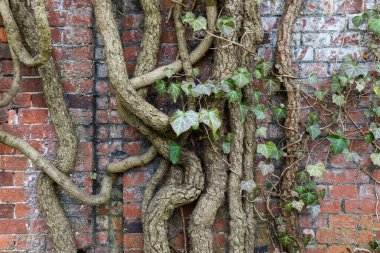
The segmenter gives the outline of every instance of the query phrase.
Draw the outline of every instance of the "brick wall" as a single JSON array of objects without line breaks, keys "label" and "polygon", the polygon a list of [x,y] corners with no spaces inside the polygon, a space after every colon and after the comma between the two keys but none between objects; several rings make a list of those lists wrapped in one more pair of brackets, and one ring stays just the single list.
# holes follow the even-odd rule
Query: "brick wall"
[{"label": "brick wall", "polygon": [[[49,19],[52,29],[54,48],[53,54],[62,77],[66,100],[80,139],[80,150],[76,168],[72,175],[74,181],[89,192],[96,192],[106,164],[129,156],[143,153],[149,145],[136,130],[122,123],[115,109],[115,100],[109,85],[101,38],[94,27],[91,5],[89,0],[48,0]],[[308,213],[302,214],[302,226],[315,235],[307,252],[347,252],[346,247],[353,249],[356,245],[367,244],[373,237],[380,239],[380,223],[376,216],[376,196],[373,182],[352,164],[347,164],[342,156],[328,156],[328,172],[318,185],[327,190],[327,195],[321,206],[321,214],[313,220]],[[106,206],[95,208],[80,204],[64,194],[62,200],[73,225],[78,246],[88,252],[142,252],[142,231],[140,209],[144,187],[158,164],[157,158],[152,164],[143,168],[138,168],[124,174],[116,182],[112,199]],[[373,1],[311,0],[306,2],[293,34],[293,51],[294,69],[299,78],[307,78],[310,73],[317,73],[325,85],[336,67],[335,58],[339,60],[347,53],[359,53],[362,49],[359,42],[363,37],[362,30],[354,28],[351,22],[351,15],[373,6]],[[0,144],[0,252],[51,252],[51,245],[47,240],[46,227],[36,205],[35,180],[38,173],[31,163],[17,151]],[[0,110],[0,128],[28,141],[47,157],[53,158],[56,150],[56,137],[50,122],[43,96],[40,80],[35,69],[24,68],[21,91],[12,105]],[[132,74],[137,57],[143,24],[143,17],[137,0],[123,0],[123,15],[118,15],[128,71]],[[265,0],[262,7],[262,18],[265,29],[265,38],[259,54],[269,60],[276,42],[276,32],[283,5],[282,1]],[[4,31],[0,25],[0,91],[6,91],[12,80],[12,65]],[[174,25],[170,22],[164,27],[159,56],[159,64],[163,65],[176,59],[177,53]],[[226,252],[227,242],[228,216],[224,207],[219,213],[215,225],[215,252]],[[172,245],[182,250],[184,241],[179,210],[169,222],[169,235]],[[380,173],[370,166],[370,148],[364,141],[353,138],[350,148],[364,156],[363,165],[374,171],[374,175],[379,181]],[[279,141],[283,134],[281,128],[268,117],[258,123],[268,127],[271,140]],[[258,252],[268,252],[268,240],[263,223],[258,230]],[[169,98],[161,97],[157,99],[152,90],[147,98],[161,108],[169,109],[172,105]],[[197,64],[205,78],[210,75],[210,54],[203,61]],[[326,156],[328,144],[323,142],[313,154],[311,160]],[[171,4],[171,0],[162,0],[163,16],[167,17]],[[191,205],[183,209],[187,221],[191,212]],[[358,113],[355,118],[360,122],[366,122],[364,116]],[[259,201],[257,208],[262,211],[264,203]],[[258,173],[258,182],[263,178]],[[362,106],[369,106],[365,101]]]}]

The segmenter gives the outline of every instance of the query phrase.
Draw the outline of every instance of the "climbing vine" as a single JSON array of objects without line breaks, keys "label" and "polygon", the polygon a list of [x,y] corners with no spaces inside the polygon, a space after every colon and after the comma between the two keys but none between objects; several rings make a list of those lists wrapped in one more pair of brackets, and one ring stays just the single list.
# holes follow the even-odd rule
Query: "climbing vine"
[{"label": "climbing vine", "polygon": [[[14,83],[0,101],[0,107],[8,106],[16,95],[20,85],[20,64],[38,68],[52,122],[57,133],[59,147],[55,161],[48,160],[27,142],[0,130],[0,142],[17,149],[26,156],[43,172],[36,183],[39,206],[49,228],[49,233],[56,252],[77,252],[70,226],[55,190],[57,186],[80,202],[91,205],[104,205],[110,198],[113,183],[118,174],[150,162],[160,155],[161,163],[146,188],[142,208],[144,235],[144,252],[171,252],[166,230],[168,221],[175,209],[196,201],[189,228],[191,252],[213,252],[212,226],[218,209],[227,201],[229,213],[229,252],[254,252],[256,227],[259,219],[268,221],[273,245],[289,252],[303,252],[313,237],[302,232],[299,223],[299,214],[307,209],[314,218],[320,213],[320,201],[324,199],[326,191],[317,187],[317,180],[325,175],[328,156],[343,154],[347,162],[351,162],[378,183],[361,164],[363,156],[350,149],[351,126],[375,151],[370,156],[373,165],[380,166],[380,152],[376,143],[380,136],[380,127],[376,120],[380,115],[380,108],[375,97],[380,97],[379,58],[380,19],[378,10],[370,10],[353,18],[352,23],[357,26],[366,25],[370,39],[366,43],[369,51],[360,56],[346,56],[331,80],[331,86],[321,86],[317,74],[311,74],[306,82],[296,79],[292,69],[290,41],[294,24],[303,4],[303,0],[287,0],[280,22],[275,58],[272,63],[257,56],[256,51],[263,38],[259,3],[255,0],[225,0],[222,4],[212,0],[195,3],[191,1],[174,1],[170,17],[174,21],[178,43],[179,60],[156,69],[162,22],[159,1],[140,0],[146,18],[140,54],[133,79],[126,69],[123,51],[111,0],[92,0],[97,27],[103,39],[109,78],[117,98],[117,110],[122,120],[142,133],[152,145],[145,154],[107,165],[100,193],[92,195],[83,191],[71,181],[69,174],[75,165],[78,141],[64,99],[60,80],[51,55],[51,37],[45,9],[45,1],[34,0],[34,10],[19,0],[0,0],[0,11],[9,40],[14,69]],[[168,95],[176,106],[167,115],[145,100],[147,89],[152,84],[158,96]],[[270,115],[285,132],[282,142],[266,141],[268,128],[256,124]],[[214,44],[213,75],[207,80],[200,76],[201,70],[192,66],[209,51]],[[363,126],[350,116],[368,99],[372,105],[363,111],[371,124]],[[319,146],[328,144],[329,150],[324,158],[314,161],[312,153]],[[186,38],[188,30],[201,42],[190,52]],[[256,210],[254,203],[260,199],[266,202],[267,216]],[[267,188],[259,187],[255,175],[257,171],[263,175]],[[375,251],[379,247],[374,240],[369,246]],[[306,120],[302,120],[301,112],[307,112]],[[282,161],[280,168],[276,170],[276,161]],[[199,5],[200,11],[194,11],[194,5]],[[254,83],[263,84],[260,90]],[[315,143],[310,149],[308,141]],[[20,42],[25,38],[26,46]]]}]

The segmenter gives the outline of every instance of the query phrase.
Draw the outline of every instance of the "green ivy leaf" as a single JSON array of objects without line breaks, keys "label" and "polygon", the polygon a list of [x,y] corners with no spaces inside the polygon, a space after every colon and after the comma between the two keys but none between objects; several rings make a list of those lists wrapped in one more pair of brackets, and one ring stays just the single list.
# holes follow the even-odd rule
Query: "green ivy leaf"
[{"label": "green ivy leaf", "polygon": [[265,111],[266,111],[265,105],[261,104],[258,104],[257,106],[252,109],[253,113],[255,114],[257,119],[265,119],[266,115]]},{"label": "green ivy leaf", "polygon": [[379,38],[380,36],[380,18],[376,17],[372,17],[369,19],[368,26],[368,30],[374,32]]},{"label": "green ivy leaf", "polygon": [[236,20],[234,17],[230,16],[224,16],[226,17],[222,17],[217,20],[216,25],[217,29],[225,36],[228,37],[231,35],[232,35],[236,28]]},{"label": "green ivy leaf", "polygon": [[168,88],[167,93],[169,93],[172,97],[173,101],[176,103],[178,99],[178,98],[182,93],[182,83],[170,83]]},{"label": "green ivy leaf", "polygon": [[306,128],[306,130],[310,135],[311,139],[314,140],[321,134],[320,127],[318,123],[315,123],[311,125]]},{"label": "green ivy leaf", "polygon": [[374,165],[380,166],[380,153],[372,153],[370,156],[371,160]]},{"label": "green ivy leaf", "polygon": [[352,62],[344,62],[341,68],[348,77],[353,78],[357,77],[361,75],[365,75],[364,76],[368,74],[368,68],[366,65],[362,64],[356,64]]},{"label": "green ivy leaf", "polygon": [[292,201],[291,204],[292,202],[292,207],[298,211],[299,212],[301,212],[303,208],[305,205],[305,203],[301,200],[297,201]]},{"label": "green ivy leaf", "polygon": [[257,89],[253,89],[252,94],[253,92],[253,100],[257,103],[259,103],[262,96],[262,94],[261,90]]},{"label": "green ivy leaf", "polygon": [[287,114],[287,112],[285,107],[282,103],[280,106],[276,106],[272,107],[271,111],[272,111],[274,117],[277,121],[281,121],[281,120],[286,118]]},{"label": "green ivy leaf", "polygon": [[307,191],[305,186],[301,185],[296,185],[294,189],[297,193],[301,195],[302,194],[306,192]]},{"label": "green ivy leaf", "polygon": [[258,165],[258,167],[262,173],[262,174],[264,177],[269,174],[274,172],[274,165],[272,164],[266,164],[265,162],[261,161],[260,162]]},{"label": "green ivy leaf", "polygon": [[198,117],[198,113],[197,113],[192,110],[187,111],[185,112],[178,110],[170,117],[170,123],[173,129],[177,135],[178,136],[182,133],[186,132],[188,130],[193,127],[197,127],[199,124]]},{"label": "green ivy leaf", "polygon": [[196,15],[195,17],[194,13],[190,12],[186,12],[185,15],[184,14],[181,18],[181,21],[184,23],[189,23],[194,22],[195,18],[196,20]]},{"label": "green ivy leaf", "polygon": [[275,144],[271,141],[270,141],[263,144],[258,144],[257,149],[257,153],[262,155],[267,159],[269,159],[274,153],[278,151],[278,150]]},{"label": "green ivy leaf", "polygon": [[286,248],[288,248],[290,246],[294,245],[295,241],[294,238],[284,233],[283,233],[279,235],[279,240],[282,246]]},{"label": "green ivy leaf", "polygon": [[222,147],[224,155],[225,154],[229,154],[231,150],[231,143],[229,142],[225,142],[227,141],[223,142]]},{"label": "green ivy leaf", "polygon": [[272,62],[262,61],[261,61],[256,64],[256,70],[260,70],[262,77],[264,77],[268,76],[273,68],[273,66]]},{"label": "green ivy leaf", "polygon": [[166,67],[163,72],[167,78],[171,78],[175,73],[173,68],[170,68]]},{"label": "green ivy leaf", "polygon": [[325,97],[326,96],[328,92],[327,91],[323,91],[317,90],[315,91],[314,92],[314,96],[319,100],[317,101],[323,102]]},{"label": "green ivy leaf", "polygon": [[271,78],[267,79],[264,79],[263,82],[265,88],[268,92],[269,95],[271,95],[280,90],[280,82],[278,78]]},{"label": "green ivy leaf", "polygon": [[370,125],[370,129],[375,139],[379,139],[380,137],[380,128],[378,128],[376,123],[372,122]]},{"label": "green ivy leaf", "polygon": [[192,76],[195,77],[199,76],[200,72],[200,69],[198,68],[193,68],[192,71]]},{"label": "green ivy leaf", "polygon": [[307,192],[302,194],[301,193],[301,198],[307,206],[308,205],[314,205],[318,203],[318,194],[315,192]]},{"label": "green ivy leaf", "polygon": [[297,173],[296,175],[299,180],[304,181],[309,181],[310,177],[310,174],[306,171],[302,170],[298,172]]},{"label": "green ivy leaf", "polygon": [[350,152],[348,149],[344,149],[342,153],[344,154],[344,157],[347,162],[354,162],[359,163],[361,160],[360,155],[359,157],[358,153],[354,152]]},{"label": "green ivy leaf", "polygon": [[256,131],[255,135],[263,138],[267,138],[267,133],[268,129],[265,127],[260,127],[256,129]]},{"label": "green ivy leaf", "polygon": [[171,141],[169,145],[169,157],[172,164],[176,164],[180,159],[181,157],[181,153],[182,147],[178,144],[175,142]]},{"label": "green ivy leaf", "polygon": [[238,102],[240,102],[243,96],[242,92],[240,91],[233,90],[229,91],[226,95],[226,97],[229,103]]},{"label": "green ivy leaf", "polygon": [[231,78],[233,80],[237,87],[241,88],[248,84],[252,82],[253,79],[251,73],[245,67],[241,67],[235,71]]},{"label": "green ivy leaf", "polygon": [[205,124],[210,127],[213,133],[217,133],[215,132],[220,128],[222,123],[221,123],[219,111],[216,109],[207,110],[202,108],[199,113],[199,122],[201,122]]},{"label": "green ivy leaf", "polygon": [[235,133],[231,132],[230,131],[227,135],[226,140],[227,142],[231,142],[234,138],[235,137]]},{"label": "green ivy leaf", "polygon": [[343,95],[341,95],[333,94],[332,99],[333,99],[333,103],[334,103],[339,106],[343,106],[346,102],[345,100],[345,96]]},{"label": "green ivy leaf", "polygon": [[199,84],[195,86],[190,92],[192,96],[197,97],[204,95],[210,96],[212,92],[212,86],[210,85],[203,84]]},{"label": "green ivy leaf", "polygon": [[315,164],[311,164],[307,165],[306,169],[310,176],[314,176],[318,178],[322,177],[323,175],[326,171],[325,165],[320,161],[319,161]]},{"label": "green ivy leaf", "polygon": [[313,85],[317,83],[318,81],[318,77],[316,73],[311,73],[309,76],[308,80],[311,85]]},{"label": "green ivy leaf", "polygon": [[330,141],[332,154],[335,155],[340,154],[343,150],[347,148],[350,142],[346,137],[344,137],[334,134],[331,135],[326,138]]},{"label": "green ivy leaf", "polygon": [[352,19],[352,23],[357,27],[358,27],[362,24],[363,24],[366,19],[367,18],[363,15],[358,15],[360,16],[356,16]]},{"label": "green ivy leaf", "polygon": [[368,244],[371,248],[371,249],[375,250],[380,247],[379,246],[379,245],[374,239],[372,242],[371,240]]},{"label": "green ivy leaf", "polygon": [[374,106],[372,109],[373,112],[375,113],[376,117],[380,117],[380,107],[378,106]]},{"label": "green ivy leaf", "polygon": [[166,84],[163,80],[159,80],[155,82],[155,88],[158,93],[158,95],[162,95],[166,93]]},{"label": "green ivy leaf", "polygon": [[368,143],[370,143],[374,141],[375,139],[373,134],[371,133],[369,133],[364,136],[364,140]]},{"label": "green ivy leaf", "polygon": [[240,114],[242,122],[245,122],[245,120],[250,110],[250,105],[247,103],[242,103],[242,105],[241,103],[239,107],[240,111]]},{"label": "green ivy leaf", "polygon": [[320,198],[323,200],[325,198],[326,194],[326,190],[320,190],[319,193]]},{"label": "green ivy leaf", "polygon": [[307,117],[307,123],[308,125],[312,125],[317,122],[318,122],[320,118],[319,119],[319,115],[315,112],[310,112]]}]

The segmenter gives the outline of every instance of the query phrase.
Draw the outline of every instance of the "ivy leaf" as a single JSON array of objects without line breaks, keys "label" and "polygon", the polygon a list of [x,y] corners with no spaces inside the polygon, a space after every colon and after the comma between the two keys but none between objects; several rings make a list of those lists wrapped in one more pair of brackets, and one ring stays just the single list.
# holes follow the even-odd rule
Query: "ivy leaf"
[{"label": "ivy leaf", "polygon": [[241,88],[248,84],[252,82],[253,79],[251,73],[244,67],[237,69],[234,73],[231,78],[233,80],[237,87]]},{"label": "ivy leaf", "polygon": [[312,218],[316,218],[321,212],[321,208],[320,205],[314,205],[312,206],[308,206],[308,208],[311,214]]},{"label": "ivy leaf", "polygon": [[273,67],[273,66],[272,62],[262,61],[261,61],[256,64],[256,70],[259,70],[263,78],[264,77],[265,77],[269,75]]},{"label": "ivy leaf", "polygon": [[370,143],[375,140],[374,135],[371,133],[369,133],[364,136],[364,140],[368,143]]},{"label": "ivy leaf", "polygon": [[272,111],[274,118],[278,121],[279,121],[286,118],[287,114],[287,112],[284,105],[282,103],[280,106],[276,106],[272,107],[271,111]]},{"label": "ivy leaf", "polygon": [[262,97],[262,93],[261,90],[257,89],[253,89],[253,100],[257,103],[259,102],[261,97]]},{"label": "ivy leaf", "polygon": [[193,22],[196,18],[197,17],[193,14],[195,13],[190,12],[186,12],[185,15],[184,14],[181,18],[181,21],[184,23],[189,23]]},{"label": "ivy leaf", "polygon": [[370,249],[376,250],[379,246],[379,245],[374,239],[373,241],[371,241],[367,244],[372,248]]},{"label": "ivy leaf", "polygon": [[192,127],[196,127],[199,125],[198,118],[198,113],[197,113],[192,110],[187,111],[185,112],[178,110],[170,117],[170,123],[173,129],[177,135],[178,136],[182,133],[186,132],[188,130]]},{"label": "ivy leaf", "polygon": [[212,87],[210,85],[200,84],[198,85],[197,85],[191,90],[191,94],[195,97],[200,97],[198,96],[205,95],[210,96],[212,92]]},{"label": "ivy leaf", "polygon": [[266,164],[265,162],[261,161],[260,162],[258,165],[259,170],[260,169],[262,174],[263,174],[264,177],[269,174],[274,172],[274,165],[272,164]]},{"label": "ivy leaf", "polygon": [[361,75],[367,75],[368,71],[368,67],[366,65],[362,64],[356,64],[353,62],[349,62],[347,61],[343,63],[341,68],[348,77],[353,78],[357,77]]},{"label": "ivy leaf", "polygon": [[347,148],[350,142],[346,137],[344,137],[334,134],[331,135],[326,138],[330,141],[332,154],[335,155],[340,154],[343,150]]},{"label": "ivy leaf", "polygon": [[380,137],[380,128],[377,127],[376,123],[372,122],[370,126],[370,129],[375,139],[379,139]]},{"label": "ivy leaf", "polygon": [[256,187],[256,184],[253,179],[246,181],[241,181],[241,190],[244,191],[249,192],[247,193],[252,193],[253,191]]},{"label": "ivy leaf", "polygon": [[316,73],[312,73],[311,75],[310,73],[308,80],[311,85],[312,83],[312,85],[317,83],[318,79],[318,77]]},{"label": "ivy leaf", "polygon": [[226,94],[226,97],[229,103],[236,102],[240,102],[243,96],[243,93],[242,95],[241,91],[232,90],[230,91]]},{"label": "ivy leaf", "polygon": [[310,176],[314,176],[318,178],[322,177],[323,175],[326,171],[325,165],[320,161],[319,161],[315,164],[311,164],[307,165],[306,170],[310,175]]},{"label": "ivy leaf", "polygon": [[250,105],[247,103],[242,103],[241,105],[240,103],[239,110],[240,108],[240,113],[242,122],[245,122],[245,120],[247,116],[250,109]]},{"label": "ivy leaf", "polygon": [[181,157],[181,153],[182,147],[178,144],[175,142],[171,141],[169,145],[169,152],[170,162],[171,160],[172,164],[176,164],[180,159]]},{"label": "ivy leaf", "polygon": [[380,166],[380,153],[372,153],[370,156],[371,160],[374,165]]},{"label": "ivy leaf", "polygon": [[193,13],[186,13],[184,17],[183,15],[182,21],[187,23],[192,27],[194,31],[197,31],[208,28],[207,27],[207,22],[206,18],[202,16],[198,16],[196,19],[195,16]]},{"label": "ivy leaf", "polygon": [[327,95],[327,91],[323,91],[317,90],[313,92],[315,93],[314,94],[317,99],[319,100],[317,101],[323,102],[326,95]]},{"label": "ivy leaf", "polygon": [[193,67],[192,72],[193,77],[195,77],[199,76],[200,72],[200,69],[198,68],[194,68]]},{"label": "ivy leaf", "polygon": [[159,95],[162,95],[166,93],[166,84],[163,80],[159,80],[155,82],[155,87]]},{"label": "ivy leaf", "polygon": [[227,134],[226,141],[230,142],[234,139],[235,135],[235,133],[231,132],[230,132]]},{"label": "ivy leaf", "polygon": [[350,152],[348,149],[344,149],[342,153],[343,153],[344,157],[347,162],[354,162],[359,163],[361,160],[360,155],[359,157],[358,153],[354,152]]},{"label": "ivy leaf", "polygon": [[314,204],[318,203],[318,194],[315,192],[308,192],[301,194],[301,198],[307,206],[308,205],[316,205]]},{"label": "ivy leaf", "polygon": [[167,93],[171,94],[172,97],[174,102],[176,103],[178,98],[182,93],[182,83],[170,83],[168,88]]},{"label": "ivy leaf", "polygon": [[320,198],[323,200],[325,198],[326,194],[326,190],[320,190],[319,193]]},{"label": "ivy leaf", "polygon": [[352,19],[352,23],[357,27],[358,27],[362,24],[363,24],[366,18],[364,15],[358,15],[360,16],[356,16]]},{"label": "ivy leaf", "polygon": [[302,200],[298,201],[292,201],[291,204],[292,202],[292,207],[298,211],[301,212],[305,204]]},{"label": "ivy leaf", "polygon": [[294,189],[298,194],[302,194],[306,192],[307,191],[305,186],[301,185],[297,185],[297,187],[296,185]]},{"label": "ivy leaf", "polygon": [[375,113],[376,117],[380,117],[380,107],[378,106],[374,106],[372,109],[373,112]]},{"label": "ivy leaf", "polygon": [[224,141],[222,145],[223,153],[225,154],[229,154],[231,150],[231,142],[229,142],[225,141],[225,143]]},{"label": "ivy leaf", "polygon": [[333,94],[332,99],[333,99],[333,103],[334,103],[339,106],[343,106],[346,102],[345,100],[345,96],[343,95],[341,95]]},{"label": "ivy leaf", "polygon": [[298,172],[297,173],[297,178],[302,181],[308,181],[310,177],[310,174],[306,171],[302,170]]},{"label": "ivy leaf", "polygon": [[261,137],[266,138],[267,136],[267,130],[269,130],[265,127],[260,127],[256,129],[256,131],[255,135]]},{"label": "ivy leaf", "polygon": [[217,29],[225,36],[228,37],[235,31],[236,27],[236,20],[234,17],[230,16],[225,16],[227,17],[222,17],[217,20],[216,25]]},{"label": "ivy leaf", "polygon": [[295,240],[290,236],[284,233],[282,233],[281,235],[280,233],[279,240],[281,244],[284,248],[287,248],[295,243]]},{"label": "ivy leaf", "polygon": [[218,110],[214,108],[215,109],[207,110],[202,108],[199,113],[199,121],[205,124],[210,127],[213,133],[215,134],[218,129],[220,128],[221,124],[220,115]]},{"label": "ivy leaf", "polygon": [[312,125],[318,121],[320,120],[318,119],[320,119],[318,114],[316,112],[312,112],[308,114],[307,119],[307,123],[308,125]]},{"label": "ivy leaf", "polygon": [[266,110],[265,105],[261,104],[258,104],[257,106],[252,109],[253,113],[255,114],[257,119],[265,119],[266,115],[265,110]]},{"label": "ivy leaf", "polygon": [[278,78],[270,78],[268,79],[264,79],[263,82],[265,88],[268,92],[269,95],[273,94],[279,90],[280,90],[280,82]]},{"label": "ivy leaf", "polygon": [[263,144],[259,144],[257,147],[257,153],[262,155],[267,159],[269,159],[274,153],[278,151],[278,150],[275,144],[271,141],[270,141]]},{"label": "ivy leaf", "polygon": [[360,93],[363,89],[364,91],[365,85],[365,80],[361,78],[359,80],[355,81],[356,85],[356,88]]},{"label": "ivy leaf", "polygon": [[311,125],[306,128],[306,130],[310,135],[311,139],[314,140],[321,134],[320,127],[318,123],[315,123]]},{"label": "ivy leaf", "polygon": [[171,78],[175,73],[173,68],[170,68],[166,67],[163,72],[167,78]]},{"label": "ivy leaf", "polygon": [[377,18],[373,17],[369,19],[368,26],[368,30],[372,31],[373,32],[379,37],[380,37],[380,18],[376,17]]}]

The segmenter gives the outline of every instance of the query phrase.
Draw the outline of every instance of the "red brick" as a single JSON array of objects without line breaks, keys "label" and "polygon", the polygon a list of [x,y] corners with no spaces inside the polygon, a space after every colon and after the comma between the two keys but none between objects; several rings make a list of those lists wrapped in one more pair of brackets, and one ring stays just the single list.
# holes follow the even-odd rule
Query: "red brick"
[{"label": "red brick", "polygon": [[144,172],[140,171],[136,172],[126,173],[124,176],[124,186],[128,187],[135,186],[143,186],[146,184],[150,177],[150,175]]},{"label": "red brick", "polygon": [[355,244],[357,241],[358,233],[356,230],[352,229],[344,229],[340,230],[336,229],[321,229],[319,230],[318,230],[316,235],[316,239],[318,243],[326,243],[347,244]]},{"label": "red brick", "polygon": [[0,234],[23,234],[27,233],[27,220],[21,219],[22,220],[16,219],[12,220],[0,220]]},{"label": "red brick", "polygon": [[0,42],[5,43],[9,42],[8,41],[5,30],[4,28],[0,28]]},{"label": "red brick", "polygon": [[14,249],[15,243],[16,245],[17,237],[16,235],[15,235],[0,235],[0,250],[9,250]]},{"label": "red brick", "polygon": [[[13,188],[0,188],[0,202],[10,202],[14,203],[15,202],[25,202],[27,199],[26,189]],[[1,224],[0,227],[1,229]]]},{"label": "red brick", "polygon": [[67,13],[66,12],[58,11],[49,11],[48,14],[48,20],[50,25],[56,27],[64,27],[66,24],[67,17]]},{"label": "red brick", "polygon": [[29,161],[26,157],[22,156],[16,156],[18,157],[12,156],[1,156],[0,159],[0,168],[4,170],[11,170],[15,171],[24,170],[29,166]]},{"label": "red brick", "polygon": [[329,186],[329,194],[330,198],[335,199],[343,199],[341,198],[350,199],[354,199],[358,197],[358,193],[357,186],[355,185],[332,185],[334,186]]},{"label": "red brick", "polygon": [[356,228],[358,224],[359,217],[354,215],[330,215],[329,218],[331,228]]},{"label": "red brick", "polygon": [[341,210],[341,201],[339,200],[325,200],[321,201],[321,212],[324,213],[339,213]]},{"label": "red brick", "polygon": [[355,183],[353,184],[360,183],[364,183],[369,181],[369,177],[360,172],[359,170],[355,169],[334,169],[332,170],[328,170],[320,182],[325,183]]},{"label": "red brick", "polygon": [[124,205],[124,216],[131,218],[137,218],[141,217],[141,206],[138,204],[128,204]]},{"label": "red brick", "polygon": [[47,117],[48,115],[48,111],[45,109],[20,109],[19,112],[19,123],[28,124],[38,124],[47,123],[48,119]]},{"label": "red brick", "polygon": [[375,213],[376,204],[376,200],[346,200],[345,203],[345,211],[348,213],[369,214],[371,214]]},{"label": "red brick", "polygon": [[0,219],[12,219],[13,217],[14,209],[14,205],[10,204],[0,204]]},{"label": "red brick", "polygon": [[141,249],[143,248],[143,234],[133,234],[125,233],[124,236],[124,240],[125,246],[126,248]]},{"label": "red brick", "polygon": [[360,215],[359,217],[360,219],[359,223],[359,227],[363,229],[378,229],[380,226],[380,220],[375,216]]},{"label": "red brick", "polygon": [[27,204],[15,204],[15,218],[27,218],[30,210],[31,209],[29,205]]},{"label": "red brick", "polygon": [[10,172],[8,172],[0,171],[0,179],[1,177],[0,183],[0,187],[3,186],[13,186],[14,184],[14,173]]}]

